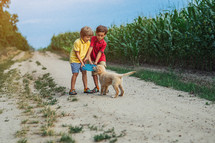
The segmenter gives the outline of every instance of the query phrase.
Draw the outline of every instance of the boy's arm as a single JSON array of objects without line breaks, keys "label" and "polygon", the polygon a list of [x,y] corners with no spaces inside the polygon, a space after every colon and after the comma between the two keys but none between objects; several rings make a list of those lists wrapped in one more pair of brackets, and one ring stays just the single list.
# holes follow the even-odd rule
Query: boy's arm
[{"label": "boy's arm", "polygon": [[104,53],[105,49],[107,44],[105,43],[101,48],[96,57],[95,64],[96,66],[98,62],[101,57],[102,53]]},{"label": "boy's arm", "polygon": [[87,53],[86,57],[85,57],[84,61],[85,63],[88,59],[89,61],[90,62],[92,63],[90,56],[90,55],[92,51],[93,47],[90,46]]},{"label": "boy's arm", "polygon": [[79,51],[75,51],[75,53],[77,57],[81,63],[81,67],[84,66],[85,66],[84,63],[80,57]]},{"label": "boy's arm", "polygon": [[103,52],[99,51],[96,57],[95,63],[93,64],[97,65],[98,62],[102,54],[102,53]]}]

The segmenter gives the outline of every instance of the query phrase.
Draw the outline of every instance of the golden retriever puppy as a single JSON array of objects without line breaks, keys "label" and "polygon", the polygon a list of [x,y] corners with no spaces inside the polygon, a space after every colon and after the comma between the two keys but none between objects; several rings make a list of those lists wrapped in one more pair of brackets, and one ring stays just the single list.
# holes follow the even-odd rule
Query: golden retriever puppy
[{"label": "golden retriever puppy", "polygon": [[[112,85],[114,89],[116,92],[115,96],[111,96],[114,98],[118,97],[118,94],[119,96],[123,96],[124,92],[122,85],[122,77],[128,75],[130,75],[136,72],[136,71],[129,72],[124,74],[119,74],[106,72],[106,71],[105,67],[101,65],[97,65],[97,66],[93,68],[95,72],[99,75],[99,79],[101,86],[101,95],[106,95],[106,94],[108,90],[108,86],[111,85]],[[119,94],[119,89],[121,90],[121,94],[120,95]]]}]

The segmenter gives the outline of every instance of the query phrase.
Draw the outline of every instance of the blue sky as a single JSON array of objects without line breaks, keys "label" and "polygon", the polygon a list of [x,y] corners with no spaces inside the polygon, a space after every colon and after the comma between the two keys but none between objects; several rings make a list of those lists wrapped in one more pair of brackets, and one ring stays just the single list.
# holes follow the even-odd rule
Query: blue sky
[{"label": "blue sky", "polygon": [[50,44],[52,36],[60,33],[69,32],[79,31],[84,26],[90,26],[94,31],[99,24],[109,27],[113,24],[119,25],[128,23],[132,22],[135,17],[139,16],[143,16],[152,17],[161,12],[169,7],[175,7],[179,9],[187,5],[187,0],[11,0],[10,9],[9,7],[8,11],[13,14],[18,14],[19,20],[17,24],[18,28],[22,35],[26,37],[30,45],[37,49],[46,47]]}]

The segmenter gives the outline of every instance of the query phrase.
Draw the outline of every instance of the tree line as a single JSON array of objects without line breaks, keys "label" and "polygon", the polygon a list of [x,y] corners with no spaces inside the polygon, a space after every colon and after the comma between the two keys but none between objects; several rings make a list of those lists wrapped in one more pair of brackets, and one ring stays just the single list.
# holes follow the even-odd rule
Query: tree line
[{"label": "tree line", "polygon": [[19,20],[18,19],[18,15],[16,14],[11,14],[5,9],[9,8],[10,0],[0,0],[0,49],[2,49],[6,47],[15,47],[21,50],[29,50],[31,47],[28,43],[25,37],[23,37],[21,33],[18,30],[17,25],[16,25]]}]

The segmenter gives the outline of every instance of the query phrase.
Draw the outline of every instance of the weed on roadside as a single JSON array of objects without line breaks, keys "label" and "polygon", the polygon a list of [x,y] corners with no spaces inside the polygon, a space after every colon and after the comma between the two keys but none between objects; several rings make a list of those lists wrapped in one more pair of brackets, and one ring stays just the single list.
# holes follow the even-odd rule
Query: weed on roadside
[{"label": "weed on roadside", "polygon": [[44,74],[41,78],[40,76],[35,82],[34,87],[39,91],[41,96],[44,98],[49,98],[53,96],[58,94],[63,95],[65,95],[66,91],[65,92],[66,88],[65,87],[57,86],[57,84],[55,83],[53,78],[51,76],[50,78],[50,73],[46,73],[48,74]]},{"label": "weed on roadside", "polygon": [[26,132],[30,129],[24,128],[22,130],[18,131],[15,133],[15,137],[26,137],[24,136],[28,133]]},{"label": "weed on roadside", "polygon": [[42,67],[42,70],[46,70],[47,68],[46,67]]},{"label": "weed on roadside", "polygon": [[4,109],[0,109],[0,114],[2,114]]},{"label": "weed on roadside", "polygon": [[73,134],[74,133],[80,133],[82,131],[83,127],[83,126],[78,127],[80,126],[70,126],[69,129],[69,133]]},{"label": "weed on roadside", "polygon": [[78,101],[78,98],[70,96],[67,98],[67,101],[73,102]]},{"label": "weed on roadside", "polygon": [[89,123],[88,128],[92,131],[97,131],[98,130],[97,126],[91,125]]},{"label": "weed on roadside", "polygon": [[75,143],[75,139],[74,141],[71,136],[64,134],[63,134],[60,139],[60,141],[59,139],[60,143]]},{"label": "weed on roadside", "polygon": [[36,61],[36,64],[39,66],[42,64],[38,61]]},{"label": "weed on roadside", "polygon": [[121,135],[116,135],[115,130],[114,132],[114,128],[110,129],[106,130],[108,131],[104,131],[104,132],[94,136],[94,140],[95,142],[99,142],[105,140],[110,140],[110,143],[113,143],[117,141],[117,138],[122,137],[126,135],[125,130],[124,130],[119,134]]},{"label": "weed on roadside", "polygon": [[27,143],[27,139],[25,138],[18,140],[18,142],[16,143]]},{"label": "weed on roadside", "polygon": [[22,124],[26,124],[28,121],[28,119],[24,119],[26,120],[22,120],[21,123]]},{"label": "weed on roadside", "polygon": [[42,126],[41,129],[41,133],[42,131],[41,135],[44,136],[54,136],[55,134],[55,132],[51,129],[45,126]]}]

